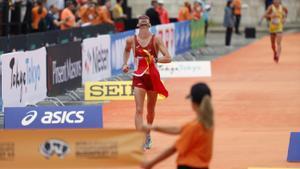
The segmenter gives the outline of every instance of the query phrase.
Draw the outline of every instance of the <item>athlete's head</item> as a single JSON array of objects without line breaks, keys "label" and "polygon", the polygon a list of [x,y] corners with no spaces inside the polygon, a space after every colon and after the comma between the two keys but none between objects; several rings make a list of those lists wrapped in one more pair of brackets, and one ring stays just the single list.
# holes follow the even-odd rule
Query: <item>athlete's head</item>
[{"label": "athlete's head", "polygon": [[115,1],[119,4],[123,4],[123,0],[117,0]]},{"label": "athlete's head", "polygon": [[190,93],[188,97],[189,98],[191,99],[192,107],[193,109],[197,114],[199,121],[203,123],[205,127],[205,128],[209,128],[213,127],[213,109],[211,101],[211,92],[209,87],[204,83],[197,83],[192,86]]},{"label": "athlete's head", "polygon": [[147,28],[147,29],[151,27],[150,19],[147,15],[143,15],[138,18],[138,22],[137,27],[141,28],[139,29]]},{"label": "athlete's head", "polygon": [[280,5],[281,4],[281,0],[273,0],[273,4],[276,5]]}]

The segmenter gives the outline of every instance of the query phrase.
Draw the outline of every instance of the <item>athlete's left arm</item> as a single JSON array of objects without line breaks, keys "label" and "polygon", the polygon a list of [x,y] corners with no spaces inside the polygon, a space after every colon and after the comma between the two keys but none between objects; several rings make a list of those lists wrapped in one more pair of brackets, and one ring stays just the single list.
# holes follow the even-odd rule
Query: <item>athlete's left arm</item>
[{"label": "athlete's left arm", "polygon": [[285,7],[283,7],[284,15],[285,18],[287,18],[288,14],[288,9]]},{"label": "athlete's left arm", "polygon": [[288,9],[285,7],[283,7],[284,16],[283,17],[283,23],[285,24],[288,14]]},{"label": "athlete's left arm", "polygon": [[159,37],[155,37],[155,44],[158,50],[162,53],[163,57],[161,57],[157,59],[157,63],[170,63],[172,60],[170,54],[168,50],[163,43],[161,38]]}]

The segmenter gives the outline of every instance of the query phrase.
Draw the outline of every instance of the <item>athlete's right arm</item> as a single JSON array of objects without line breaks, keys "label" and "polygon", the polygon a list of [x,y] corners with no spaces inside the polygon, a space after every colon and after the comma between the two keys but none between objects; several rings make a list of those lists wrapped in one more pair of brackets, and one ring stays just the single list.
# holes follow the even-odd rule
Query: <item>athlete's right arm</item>
[{"label": "athlete's right arm", "polygon": [[271,13],[272,13],[272,6],[269,6],[267,10],[263,16],[263,18],[269,18]]},{"label": "athlete's right arm", "polygon": [[143,128],[145,131],[150,130],[159,132],[172,135],[177,135],[181,133],[182,128],[180,127],[170,127],[154,126],[146,125],[144,126],[143,127]]},{"label": "athlete's right arm", "polygon": [[125,45],[123,65],[122,69],[124,73],[127,73],[129,70],[128,61],[130,56],[130,52],[132,48],[133,41],[132,37],[129,37],[126,41],[126,45]]},{"label": "athlete's right arm", "polygon": [[270,16],[271,11],[272,13],[272,8],[270,5],[264,14],[261,18],[259,22],[259,25],[261,25],[262,21],[266,18],[267,20]]}]

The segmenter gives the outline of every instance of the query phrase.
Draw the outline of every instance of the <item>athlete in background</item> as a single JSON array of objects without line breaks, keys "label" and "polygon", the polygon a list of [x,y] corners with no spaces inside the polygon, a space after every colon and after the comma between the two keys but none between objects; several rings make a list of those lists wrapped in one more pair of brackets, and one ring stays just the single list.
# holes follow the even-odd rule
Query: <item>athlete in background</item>
[{"label": "athlete in background", "polygon": [[270,5],[265,13],[261,19],[260,24],[264,18],[268,19],[270,21],[269,24],[269,29],[271,40],[271,44],[274,55],[273,58],[276,63],[278,64],[281,53],[281,45],[283,28],[287,17],[288,11],[286,7],[285,7],[281,4],[281,0],[274,0],[272,5]]}]

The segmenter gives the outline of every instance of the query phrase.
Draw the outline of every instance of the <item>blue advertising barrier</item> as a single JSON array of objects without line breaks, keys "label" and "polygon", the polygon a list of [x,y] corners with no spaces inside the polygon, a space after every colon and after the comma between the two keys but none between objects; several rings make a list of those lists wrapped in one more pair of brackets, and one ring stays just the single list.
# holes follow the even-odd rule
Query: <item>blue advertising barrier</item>
[{"label": "blue advertising barrier", "polygon": [[[111,36],[111,63],[112,75],[116,75],[122,73],[122,68],[124,60],[124,51],[126,43],[126,39],[130,36],[132,36],[135,34],[135,30],[131,30],[133,31],[129,31],[113,34]],[[134,63],[133,62],[133,54],[131,51],[131,57],[130,64]]]},{"label": "blue advertising barrier", "polygon": [[175,49],[176,49],[175,53],[177,54],[181,54],[188,51],[190,49],[191,45],[191,36],[190,21],[186,21],[184,22],[179,22],[175,23],[175,36],[176,44]]},{"label": "blue advertising barrier", "polygon": [[288,150],[288,154],[287,161],[290,162],[300,162],[300,132],[291,132],[290,138],[290,142]]},{"label": "blue advertising barrier", "polygon": [[54,106],[30,107],[9,107],[4,109],[5,116],[4,117],[4,129],[41,129],[64,128],[103,128],[102,108],[101,104],[96,106],[66,106],[62,107]]}]

